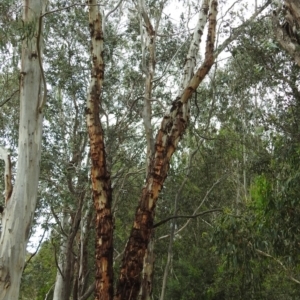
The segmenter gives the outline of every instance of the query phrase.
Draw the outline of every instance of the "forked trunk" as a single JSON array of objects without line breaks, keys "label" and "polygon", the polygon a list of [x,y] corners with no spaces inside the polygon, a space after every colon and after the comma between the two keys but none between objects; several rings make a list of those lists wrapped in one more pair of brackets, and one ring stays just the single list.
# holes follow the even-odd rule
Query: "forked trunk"
[{"label": "forked trunk", "polygon": [[186,128],[189,117],[189,100],[192,95],[209,71],[213,63],[214,59],[213,53],[214,48],[217,8],[218,2],[215,0],[211,0],[210,7],[208,35],[206,46],[205,60],[201,66],[185,88],[181,96],[176,99],[173,103],[169,113],[165,115],[163,119],[155,141],[155,151],[154,160],[145,186],[135,215],[135,219],[129,239],[125,251],[122,263],[121,272],[116,293],[115,300],[123,300],[136,299],[140,290],[141,280],[141,274],[145,252],[149,242],[154,219],[155,205],[167,175],[169,167],[170,160],[177,147],[178,143],[182,136]]}]

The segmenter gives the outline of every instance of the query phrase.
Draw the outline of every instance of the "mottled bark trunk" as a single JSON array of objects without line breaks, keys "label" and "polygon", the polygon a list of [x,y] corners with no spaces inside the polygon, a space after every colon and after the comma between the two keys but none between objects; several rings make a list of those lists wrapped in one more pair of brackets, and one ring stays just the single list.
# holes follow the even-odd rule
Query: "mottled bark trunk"
[{"label": "mottled bark trunk", "polygon": [[0,240],[0,300],[17,300],[19,296],[19,289],[22,272],[24,265],[26,247],[29,237],[33,217],[36,205],[41,153],[42,114],[39,110],[42,100],[41,89],[41,80],[42,76],[40,63],[42,58],[38,56],[42,53],[40,38],[41,40],[41,22],[40,15],[44,12],[45,6],[45,1],[24,0],[23,3],[23,20],[25,28],[29,24],[35,24],[35,32],[23,40],[22,49],[22,58],[20,78],[20,112],[18,154],[17,172],[14,189],[10,197],[8,197],[2,218],[2,234]]},{"label": "mottled bark trunk", "polygon": [[139,294],[137,298],[139,300],[150,300],[151,298],[152,291],[153,287],[153,277],[155,257],[154,254],[154,231],[153,229],[149,238],[149,242],[145,254],[143,264],[143,268],[141,274],[141,285]]},{"label": "mottled bark trunk", "polygon": [[207,21],[207,17],[209,8],[209,0],[203,0],[202,5],[200,10],[197,24],[195,29],[193,35],[192,41],[191,41],[188,53],[186,57],[186,58],[180,85],[179,96],[182,91],[186,87],[193,76],[194,75],[194,71],[199,53],[199,48],[203,34],[204,28]]},{"label": "mottled bark trunk", "polygon": [[87,122],[90,144],[91,159],[92,163],[91,172],[93,199],[96,212],[96,235],[95,252],[96,276],[95,299],[109,300],[113,298],[113,222],[111,210],[112,193],[110,175],[107,170],[104,140],[104,136],[99,114],[101,92],[104,73],[103,50],[103,38],[102,15],[99,11],[99,7],[96,0],[89,0],[89,23],[91,38],[91,51],[92,63],[91,80],[87,100]]},{"label": "mottled bark trunk", "polygon": [[[155,150],[152,123],[152,105],[153,81],[155,73],[156,57],[156,36],[161,17],[163,6],[159,8],[156,14],[155,27],[151,24],[150,18],[147,12],[144,0],[138,0],[138,11],[140,19],[141,36],[142,44],[142,71],[146,74],[144,98],[143,117],[143,121],[145,132],[147,146],[146,163],[146,178],[151,170],[151,164]],[[152,284],[154,264],[154,233],[152,231],[150,239],[144,258],[140,291],[138,297],[139,300],[149,300],[152,292]]]},{"label": "mottled bark trunk", "polygon": [[[297,29],[300,28],[300,2],[297,0],[285,0],[284,2],[285,8],[283,12],[281,7],[279,7],[276,12],[274,10],[273,19],[273,27],[275,36],[280,45],[292,58],[300,67],[300,31]],[[284,22],[280,23],[279,20],[279,16],[282,12],[285,18]]]},{"label": "mottled bark trunk", "polygon": [[147,248],[150,238],[153,224],[155,207],[157,199],[167,176],[170,160],[177,147],[178,143],[186,129],[189,117],[189,100],[192,95],[211,68],[214,60],[213,55],[215,36],[217,5],[217,1],[211,1],[209,19],[208,38],[207,38],[205,59],[202,65],[185,88],[182,94],[173,103],[169,113],[163,118],[160,128],[156,137],[154,158],[148,178],[145,186],[135,215],[135,219],[128,243],[125,250],[124,257],[122,262],[121,271],[116,293],[115,300],[124,299],[122,300],[136,299],[140,290],[141,280],[141,274],[145,252]]}]

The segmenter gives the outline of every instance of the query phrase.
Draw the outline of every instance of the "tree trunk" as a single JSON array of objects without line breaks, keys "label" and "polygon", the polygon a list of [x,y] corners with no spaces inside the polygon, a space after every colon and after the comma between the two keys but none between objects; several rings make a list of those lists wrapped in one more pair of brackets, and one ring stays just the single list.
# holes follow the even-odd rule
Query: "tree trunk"
[{"label": "tree trunk", "polygon": [[23,15],[24,27],[35,25],[34,31],[23,40],[22,51],[22,58],[20,78],[20,115],[17,170],[15,184],[11,197],[7,200],[2,219],[2,234],[0,240],[0,300],[17,300],[19,296],[19,287],[25,260],[26,246],[29,238],[32,221],[36,205],[41,151],[42,121],[43,117],[40,109],[42,101],[41,92],[41,78],[42,80],[41,56],[42,51],[40,42],[42,29],[39,28],[42,24],[40,16],[44,11],[45,7],[45,1],[23,0]]},{"label": "tree trunk", "polygon": [[291,56],[298,66],[300,66],[300,50],[299,52],[300,44],[300,35],[297,30],[300,26],[300,4],[298,0],[285,0],[284,3],[285,9],[284,11],[285,19],[282,25],[279,21],[279,14],[281,10],[281,7],[278,8],[276,12],[274,12],[273,17],[273,27],[275,36],[281,47]]},{"label": "tree trunk", "polygon": [[91,167],[91,175],[93,194],[93,199],[96,212],[96,246],[95,244],[96,272],[95,299],[109,300],[113,298],[113,222],[111,210],[112,194],[110,175],[107,170],[104,140],[104,136],[99,114],[100,100],[104,73],[103,52],[103,38],[102,17],[103,13],[100,14],[96,0],[89,0],[89,24],[92,43],[91,49],[92,65],[91,80],[88,94],[86,111],[87,115],[87,124],[89,136],[92,166]]},{"label": "tree trunk", "polygon": [[89,202],[88,204],[88,208],[87,206],[85,214],[81,222],[81,228],[80,239],[79,252],[80,252],[78,260],[79,265],[78,278],[78,298],[82,297],[85,293],[87,288],[89,269],[88,271],[88,242],[90,235],[90,227],[93,214],[92,213],[92,207]]},{"label": "tree trunk", "polygon": [[[53,296],[53,300],[56,300],[65,299],[66,288],[65,287],[65,275],[64,275],[67,262],[67,255],[69,255],[66,250],[68,247],[68,241],[67,236],[64,235],[64,233],[61,233],[61,238],[58,261],[57,268],[57,273],[55,282],[55,286]],[[67,221],[68,217],[66,213],[65,212],[62,219],[61,226],[65,232],[66,230],[67,232]]]},{"label": "tree trunk", "polygon": [[[155,20],[155,28],[151,23],[149,15],[146,10],[145,0],[139,0],[137,6],[140,19],[140,31],[142,43],[142,71],[146,74],[145,85],[143,111],[143,121],[145,132],[147,146],[146,167],[146,178],[151,170],[151,163],[153,159],[154,151],[154,141],[152,125],[152,105],[153,81],[155,72],[156,58],[156,34],[158,30],[163,8],[163,4],[159,9],[158,7]],[[142,274],[141,285],[140,291],[138,297],[139,300],[149,300],[152,292],[152,284],[154,264],[154,231],[150,235],[150,241],[145,252]],[[147,50],[149,58],[147,63],[145,50]]]},{"label": "tree trunk", "polygon": [[189,117],[189,100],[192,95],[209,71],[214,61],[213,53],[214,49],[216,18],[218,1],[212,0],[210,7],[209,24],[205,58],[203,63],[186,87],[181,96],[176,99],[173,103],[169,113],[165,115],[162,121],[161,126],[156,137],[154,158],[149,175],[136,211],[135,219],[128,242],[126,246],[121,268],[121,272],[116,293],[115,300],[123,300],[136,299],[140,290],[141,280],[141,274],[145,252],[149,242],[154,219],[155,205],[167,175],[169,167],[170,160],[177,147],[178,143],[186,129]]},{"label": "tree trunk", "polygon": [[[74,224],[68,224],[68,220],[69,216],[65,213],[64,214],[61,226],[63,228],[64,232],[61,233],[62,239],[61,237],[61,242],[59,255],[57,275],[55,285],[53,300],[69,300],[71,294],[72,288],[73,278],[72,274],[74,273],[74,263],[75,259],[72,251],[74,239],[78,229],[78,225],[76,229]],[[81,207],[78,208],[81,210]]]}]

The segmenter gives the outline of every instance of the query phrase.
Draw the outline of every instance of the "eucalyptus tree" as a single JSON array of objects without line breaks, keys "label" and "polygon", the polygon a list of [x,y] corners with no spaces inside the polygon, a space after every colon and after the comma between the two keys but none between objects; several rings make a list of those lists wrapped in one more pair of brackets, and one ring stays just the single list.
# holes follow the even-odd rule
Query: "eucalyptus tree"
[{"label": "eucalyptus tree", "polygon": [[42,44],[42,15],[45,11],[46,1],[32,1],[28,0],[23,2],[23,20],[26,31],[22,44],[22,56],[20,78],[20,110],[19,133],[17,170],[14,187],[12,185],[12,180],[10,160],[10,154],[3,148],[1,148],[1,155],[6,164],[5,179],[5,208],[2,214],[2,231],[0,241],[1,246],[0,253],[0,299],[18,299],[20,283],[25,257],[26,247],[30,232],[33,217],[36,205],[40,166],[43,112],[46,95],[46,86],[43,73],[42,64],[42,55],[43,49]]},{"label": "eucalyptus tree", "polygon": [[[136,298],[139,292],[141,283],[139,275],[142,269],[144,255],[150,238],[154,215],[155,206],[158,196],[166,178],[170,160],[186,127],[189,114],[189,99],[199,84],[205,77],[213,63],[214,57],[213,49],[215,29],[215,11],[217,3],[213,1],[210,4],[210,18],[207,43],[206,48],[206,55],[203,63],[188,83],[180,96],[173,103],[169,113],[164,116],[161,126],[156,137],[154,158],[151,167],[151,171],[148,176],[146,182],[136,213],[135,221],[133,226],[129,240],[125,249],[125,254],[121,268],[121,275],[117,286],[116,299],[126,299],[130,297]],[[185,62],[192,68],[192,59]],[[231,41],[233,36],[224,43],[223,47]],[[267,3],[262,9],[266,7]]]}]

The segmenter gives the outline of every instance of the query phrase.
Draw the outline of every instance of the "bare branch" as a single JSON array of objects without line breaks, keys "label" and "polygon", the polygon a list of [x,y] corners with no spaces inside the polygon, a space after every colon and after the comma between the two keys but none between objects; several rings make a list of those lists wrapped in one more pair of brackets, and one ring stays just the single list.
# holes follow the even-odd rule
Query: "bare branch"
[{"label": "bare branch", "polygon": [[[197,212],[202,206],[207,199],[209,195],[214,188],[224,177],[224,176],[220,178],[211,186],[211,187],[207,192],[205,196],[202,200],[198,207],[195,209],[193,215],[196,215]],[[190,219],[188,220],[187,220],[185,224],[180,228],[176,231],[175,235],[182,231],[189,223],[192,220]],[[165,235],[158,238],[160,240],[168,237],[171,235],[167,234],[169,235]]]},{"label": "bare branch", "polygon": [[106,14],[105,19],[107,19],[109,15],[116,11],[123,1],[124,0],[120,0],[116,6],[116,7],[111,10],[111,11]]},{"label": "bare branch", "polygon": [[6,99],[1,103],[0,102],[0,107],[1,107],[13,98],[14,95],[20,91],[19,89],[17,90],[16,90],[12,93],[10,97]]},{"label": "bare branch", "polygon": [[270,5],[272,1],[270,0],[269,0],[259,9],[246,21],[243,24],[236,28],[232,30],[232,34],[218,47],[214,53],[214,58],[217,58],[220,53],[233,41],[241,34],[242,34],[245,28],[246,27],[253,22],[256,17],[262,12]]},{"label": "bare branch", "polygon": [[93,282],[89,287],[83,296],[80,297],[79,300],[87,300],[92,293],[94,292],[95,286],[95,282]]},{"label": "bare branch", "polygon": [[222,210],[224,209],[218,208],[215,209],[207,210],[197,214],[193,215],[177,215],[169,217],[153,225],[153,229],[154,228],[158,227],[169,221],[173,219],[182,218],[186,218],[191,219],[196,218],[200,216],[202,216],[206,214],[219,211],[220,212],[224,211]]},{"label": "bare branch", "polygon": [[49,295],[50,295],[51,290],[54,288],[55,284],[55,282],[50,288],[47,293],[46,292],[45,299],[43,300],[47,300]]},{"label": "bare branch", "polygon": [[54,245],[53,240],[51,237],[51,243],[54,249],[54,253],[55,263],[58,270],[62,278],[64,279],[64,276],[60,267],[59,268],[59,264],[57,258],[57,250],[55,244]]},{"label": "bare branch", "polygon": [[[273,259],[277,264],[281,265],[282,268],[287,272],[289,271],[280,260],[277,259],[271,255],[258,249],[255,249],[256,253],[260,254],[259,255]],[[298,284],[300,284],[300,281],[296,279],[291,275],[287,274],[287,277],[294,282]]]},{"label": "bare branch", "polygon": [[39,242],[38,247],[37,247],[35,252],[31,254],[31,255],[27,261],[26,260],[23,270],[23,273],[26,268],[28,264],[31,260],[37,253],[43,241],[45,235],[47,231],[47,229],[45,229],[41,238]]}]

